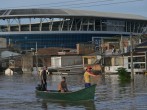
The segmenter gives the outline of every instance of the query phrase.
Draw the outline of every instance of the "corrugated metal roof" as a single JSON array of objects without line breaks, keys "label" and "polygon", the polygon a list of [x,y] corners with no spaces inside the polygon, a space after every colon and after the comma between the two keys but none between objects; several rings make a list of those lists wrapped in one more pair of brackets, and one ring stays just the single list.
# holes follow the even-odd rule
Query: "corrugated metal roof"
[{"label": "corrugated metal roof", "polygon": [[59,17],[68,16],[73,16],[77,17],[78,16],[83,17],[81,16],[90,17],[111,18],[121,19],[125,19],[140,20],[147,20],[147,17],[144,17],[139,15],[127,14],[115,13],[101,12],[93,11],[79,10],[63,9],[10,9],[6,10],[0,10],[0,18],[13,17],[26,17],[33,16],[31,17],[37,16],[41,17],[46,16],[50,17],[55,16]]},{"label": "corrugated metal roof", "polygon": [[1,58],[7,58],[11,56],[15,57],[16,56],[20,55],[21,54],[9,51],[3,51],[1,54]]},{"label": "corrugated metal roof", "polygon": [[147,20],[147,18],[139,15],[127,14],[117,13],[113,13],[103,12],[91,11],[77,10],[63,10],[69,14],[74,15],[78,15],[91,16],[102,17],[109,18],[113,18],[126,19],[130,19],[143,20]]}]

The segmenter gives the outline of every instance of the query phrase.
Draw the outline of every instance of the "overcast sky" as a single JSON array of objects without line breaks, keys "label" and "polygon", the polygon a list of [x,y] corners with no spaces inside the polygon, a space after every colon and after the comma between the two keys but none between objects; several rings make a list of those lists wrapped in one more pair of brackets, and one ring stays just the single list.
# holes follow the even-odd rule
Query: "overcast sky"
[{"label": "overcast sky", "polygon": [[111,12],[124,13],[128,13],[132,14],[141,15],[147,17],[147,0],[0,0],[0,9],[17,8],[55,8],[74,9],[87,10],[91,10],[103,12]]}]

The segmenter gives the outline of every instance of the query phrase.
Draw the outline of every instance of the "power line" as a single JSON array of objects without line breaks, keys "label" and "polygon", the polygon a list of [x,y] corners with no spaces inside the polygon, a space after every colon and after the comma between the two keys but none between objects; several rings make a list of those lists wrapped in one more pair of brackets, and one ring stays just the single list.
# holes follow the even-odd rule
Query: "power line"
[{"label": "power line", "polygon": [[[79,2],[79,0],[70,0],[72,1],[67,0],[69,1],[58,2],[54,2],[42,4],[36,5],[25,5],[17,7],[12,7],[2,8],[0,9],[5,9],[16,8],[20,8],[18,7],[22,8],[23,6],[23,8],[27,7],[31,7],[36,6],[34,7],[39,6],[52,5],[56,4],[55,5],[59,4],[63,4],[64,2],[64,4],[76,2]],[[87,1],[85,0],[80,0],[80,2],[83,1]]]},{"label": "power line", "polygon": [[[130,1],[116,2],[109,3],[99,4],[90,5],[78,6],[74,6],[69,8],[77,8],[86,7],[99,6],[109,5],[122,4],[129,3],[138,2],[145,1],[143,0],[130,0]],[[89,4],[90,4],[90,3],[89,2]]]},{"label": "power line", "polygon": [[[113,1],[115,0],[97,0],[99,1],[87,2],[81,3],[82,5],[87,4],[92,4],[100,2]],[[59,4],[55,5],[52,6],[52,5],[49,7],[57,7],[62,6],[60,7],[66,6],[70,6],[68,5],[72,6],[76,5],[75,6],[79,5],[79,3],[73,3],[75,4],[71,4],[59,5],[61,4],[57,5]],[[80,0],[79,2],[81,2]]]},{"label": "power line", "polygon": [[[144,0],[130,0],[130,1],[124,1],[124,2],[112,2],[113,3],[99,4],[97,5],[96,3],[95,5],[86,5],[86,6],[80,6],[79,7],[77,6],[77,7],[73,7],[73,8],[80,8],[80,7],[103,6],[105,5],[125,4],[125,3],[131,3],[131,2],[133,3],[133,2],[140,2],[140,1],[144,1]],[[72,8],[72,7],[71,8]]]},{"label": "power line", "polygon": [[[124,3],[122,4],[127,3],[132,3],[130,2],[134,3],[133,2],[145,1],[143,0],[132,0],[128,1],[114,2],[110,3],[98,4],[94,4],[100,2],[112,1],[114,0],[106,0],[96,1],[90,2],[86,2],[79,4],[80,1],[81,3],[81,1],[85,1],[86,0],[82,0],[78,1],[78,2],[78,3],[70,4],[68,4],[67,3],[75,2],[77,1],[73,0],[72,1],[68,1],[68,2],[67,1],[61,2],[55,2],[48,4],[33,5],[27,6],[20,6],[21,8],[24,7],[23,8],[35,6],[36,7],[37,6],[41,7],[39,6],[51,5],[49,6],[53,8],[57,7],[60,8],[58,7],[63,7],[67,6],[71,8],[75,8],[88,7],[96,6],[111,5],[120,4]],[[17,8],[15,7],[9,7],[6,9],[11,8]],[[60,5],[63,3],[66,3],[66,4],[64,5]],[[87,5],[82,5],[84,4],[89,4]],[[54,4],[56,5],[53,5]],[[92,5],[89,5],[90,4]]]}]

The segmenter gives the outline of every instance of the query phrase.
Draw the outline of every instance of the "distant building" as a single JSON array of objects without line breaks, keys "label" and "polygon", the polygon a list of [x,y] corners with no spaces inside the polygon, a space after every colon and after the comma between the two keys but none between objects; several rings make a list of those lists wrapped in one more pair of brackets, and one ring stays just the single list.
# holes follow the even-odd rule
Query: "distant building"
[{"label": "distant building", "polygon": [[21,54],[15,52],[4,50],[6,51],[2,51],[1,54],[1,59],[0,64],[1,62],[1,67],[6,68],[11,67],[9,68],[22,67],[22,63]]},{"label": "distant building", "polygon": [[51,59],[51,67],[58,67],[56,68],[61,67],[69,66],[78,65],[82,65],[82,56],[76,55],[61,55],[57,56],[52,56]]},{"label": "distant building", "polygon": [[0,10],[0,37],[6,38],[7,40],[6,39],[7,44],[14,45],[24,50],[28,50],[36,47],[36,41],[38,48],[54,47],[75,48],[76,48],[76,44],[79,43],[87,42],[91,41],[98,45],[101,41],[102,38],[108,37],[112,38],[115,36],[128,36],[129,38],[130,33],[133,33],[133,35],[140,35],[145,27],[147,26],[147,18],[142,16],[136,15],[127,14],[113,13],[101,12],[81,10],[61,9],[41,9],[35,8],[37,9],[6,9]]}]

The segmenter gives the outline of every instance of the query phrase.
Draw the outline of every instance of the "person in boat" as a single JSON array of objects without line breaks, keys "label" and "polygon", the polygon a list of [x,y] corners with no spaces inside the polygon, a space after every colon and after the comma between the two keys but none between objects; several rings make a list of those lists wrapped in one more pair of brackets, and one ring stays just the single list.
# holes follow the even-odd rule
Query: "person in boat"
[{"label": "person in boat", "polygon": [[66,78],[64,77],[62,77],[62,81],[59,83],[58,87],[58,91],[61,92],[68,92],[67,83],[66,82]]},{"label": "person in boat", "polygon": [[89,65],[86,69],[85,74],[84,72],[84,76],[85,88],[88,87],[92,86],[91,85],[90,78],[90,76],[94,77],[97,76],[93,74],[91,70],[92,70],[92,67],[90,66]]},{"label": "person in boat", "polygon": [[46,69],[48,68],[44,67],[43,66],[43,71],[41,73],[41,83],[42,91],[46,91],[47,89],[47,80],[46,82],[47,78],[47,74]]}]

